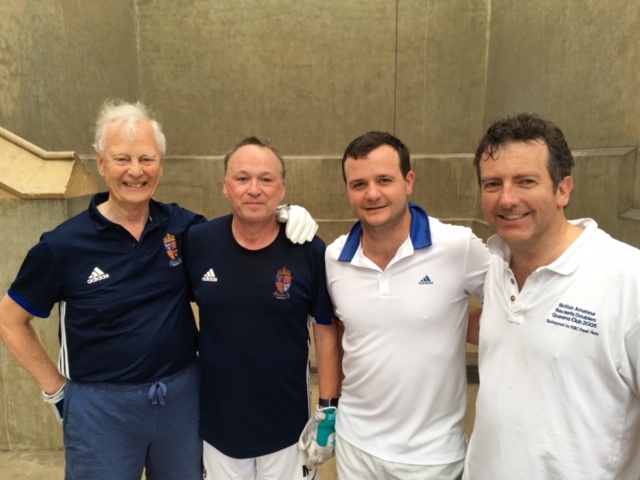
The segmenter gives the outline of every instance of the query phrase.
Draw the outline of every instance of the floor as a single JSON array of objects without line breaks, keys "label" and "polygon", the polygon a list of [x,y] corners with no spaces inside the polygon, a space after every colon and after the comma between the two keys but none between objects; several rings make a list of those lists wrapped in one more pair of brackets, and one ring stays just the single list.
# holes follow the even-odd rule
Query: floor
[{"label": "floor", "polygon": [[[64,457],[62,451],[13,451],[11,452],[0,452],[0,478],[15,480],[33,480],[37,479],[56,480],[64,480]],[[467,433],[470,434],[475,416],[475,399],[477,394],[478,384],[474,383],[468,386],[468,404]],[[322,480],[336,480],[334,459],[321,467]]]}]

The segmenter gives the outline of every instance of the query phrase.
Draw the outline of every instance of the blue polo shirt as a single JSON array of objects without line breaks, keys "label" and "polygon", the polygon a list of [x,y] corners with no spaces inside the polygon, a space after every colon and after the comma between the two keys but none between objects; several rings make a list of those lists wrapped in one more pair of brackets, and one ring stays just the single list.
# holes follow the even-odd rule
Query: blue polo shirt
[{"label": "blue polo shirt", "polygon": [[185,260],[195,300],[199,307],[200,321],[200,357],[202,366],[200,428],[201,437],[227,456],[235,458],[251,458],[272,453],[295,444],[309,417],[309,315],[319,324],[332,325],[333,308],[327,288],[324,261],[325,244],[317,237],[302,245],[295,245],[286,238],[284,224],[276,238],[270,245],[258,250],[244,249],[234,238],[232,232],[232,216],[228,215],[191,228],[185,242]]},{"label": "blue polo shirt", "polygon": [[108,221],[96,207],[108,199],[108,192],[95,195],[88,209],[41,236],[40,241],[28,253],[15,280],[8,291],[10,297],[33,315],[47,318],[55,303],[59,303],[61,348],[59,366],[62,374],[75,381],[102,382],[143,383],[179,371],[195,358],[197,349],[197,329],[188,298],[187,278],[181,256],[183,235],[191,225],[204,222],[204,218],[176,205],[150,201],[150,217],[138,242],[123,226]]}]

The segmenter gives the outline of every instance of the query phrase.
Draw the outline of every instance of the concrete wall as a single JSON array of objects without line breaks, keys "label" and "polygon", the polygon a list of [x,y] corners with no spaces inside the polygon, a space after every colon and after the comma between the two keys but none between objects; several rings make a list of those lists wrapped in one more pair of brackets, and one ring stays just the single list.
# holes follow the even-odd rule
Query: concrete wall
[{"label": "concrete wall", "polygon": [[[399,0],[301,0],[195,0],[186,4],[169,0],[140,1],[140,70],[145,100],[156,107],[169,134],[171,154],[221,154],[244,135],[256,133],[270,137],[288,154],[323,154],[341,152],[351,139],[367,130],[376,129],[398,132],[416,152],[457,152],[470,150],[482,126],[486,47],[487,8],[485,0]],[[175,18],[180,16],[183,27],[176,29]]]},{"label": "concrete wall", "polygon": [[573,148],[635,146],[640,138],[640,51],[635,47],[640,41],[640,3],[626,0],[543,1],[535,3],[477,0],[324,0],[196,0],[181,3],[170,0],[115,0],[108,2],[82,2],[78,0],[3,0],[0,11],[0,125],[45,149],[90,152],[91,128],[97,108],[104,98],[144,99],[162,120],[169,139],[170,153],[184,155],[222,154],[239,138],[250,132],[270,136],[290,155],[339,153],[352,137],[374,127],[395,132],[417,153],[456,153],[472,151],[485,125],[497,117],[522,111],[536,111],[555,120],[564,129]]},{"label": "concrete wall", "polygon": [[[637,146],[640,141],[640,44],[640,2],[625,0],[576,0],[564,1],[544,0],[537,2],[514,2],[510,0],[492,0],[489,38],[485,123],[520,111],[535,111],[552,120],[563,129],[571,147],[575,149],[632,146]],[[598,200],[594,194],[611,195],[597,186],[591,193],[596,209]],[[640,204],[640,192],[637,181],[634,196],[635,205]]]},{"label": "concrete wall", "polygon": [[[489,25],[489,0],[400,0],[398,4],[395,85],[394,132],[416,153],[457,153],[474,151],[483,125],[483,114],[485,107],[486,59],[488,52],[487,34]],[[371,100],[370,94],[361,91],[362,96]],[[364,123],[360,134],[370,128]],[[367,26],[363,25],[360,35],[367,31]],[[343,150],[346,143],[339,146]]]},{"label": "concrete wall", "polygon": [[80,0],[1,0],[0,8],[0,126],[47,150],[63,150],[88,151],[92,142],[91,126],[97,110],[104,99],[113,97],[134,100],[140,97],[136,42],[136,20],[133,0],[86,1]]}]

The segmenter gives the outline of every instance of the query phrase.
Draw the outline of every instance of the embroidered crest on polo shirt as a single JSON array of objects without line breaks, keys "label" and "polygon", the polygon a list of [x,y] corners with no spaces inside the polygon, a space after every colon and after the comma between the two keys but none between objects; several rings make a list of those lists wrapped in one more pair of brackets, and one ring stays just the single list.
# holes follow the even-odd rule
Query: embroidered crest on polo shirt
[{"label": "embroidered crest on polo shirt", "polygon": [[182,263],[182,261],[178,253],[178,249],[177,242],[174,235],[167,233],[163,239],[163,242],[166,252],[170,259],[170,266],[176,266]]},{"label": "embroidered crest on polo shirt", "polygon": [[211,268],[202,276],[202,281],[207,282],[217,282],[218,280],[212,268]]},{"label": "embroidered crest on polo shirt", "polygon": [[87,283],[90,284],[109,278],[109,274],[104,272],[99,268],[97,267],[96,266],[90,275],[87,280]]},{"label": "embroidered crest on polo shirt", "polygon": [[428,275],[426,275],[419,281],[419,285],[432,285],[433,283]]},{"label": "embroidered crest on polo shirt", "polygon": [[274,298],[281,300],[285,300],[290,298],[290,294],[288,292],[291,286],[292,282],[292,272],[284,266],[278,270],[275,277],[275,282],[276,290],[273,294]]}]

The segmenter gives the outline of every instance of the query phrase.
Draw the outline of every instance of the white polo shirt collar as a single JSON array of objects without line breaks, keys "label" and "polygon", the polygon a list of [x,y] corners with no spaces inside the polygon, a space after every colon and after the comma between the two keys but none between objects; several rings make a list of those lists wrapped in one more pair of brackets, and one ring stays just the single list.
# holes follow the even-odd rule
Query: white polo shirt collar
[{"label": "white polo shirt collar", "polygon": [[[584,219],[568,220],[572,224],[581,227],[584,231],[569,247],[560,257],[550,264],[539,268],[549,270],[561,275],[568,275],[572,273],[577,269],[581,262],[583,257],[587,252],[579,246],[588,241],[588,237],[597,230],[598,225],[593,219],[583,218]],[[507,244],[496,234],[488,239],[487,246],[492,253],[497,257],[503,260],[507,268],[510,261],[511,255],[511,251]]]},{"label": "white polo shirt collar", "polygon": [[[427,212],[421,207],[415,203],[409,201],[409,207],[412,217],[411,222],[410,239],[414,250],[426,248],[432,245],[431,233],[429,223],[429,218]],[[340,262],[351,262],[360,248],[360,240],[362,232],[362,226],[360,221],[357,221],[351,229],[338,259]]]}]

